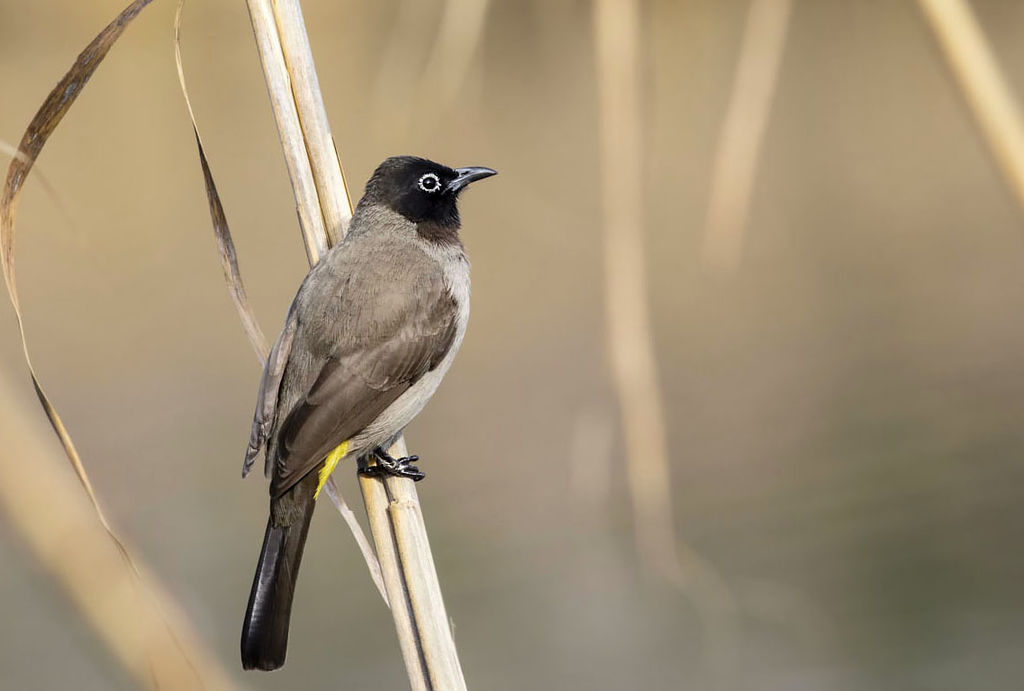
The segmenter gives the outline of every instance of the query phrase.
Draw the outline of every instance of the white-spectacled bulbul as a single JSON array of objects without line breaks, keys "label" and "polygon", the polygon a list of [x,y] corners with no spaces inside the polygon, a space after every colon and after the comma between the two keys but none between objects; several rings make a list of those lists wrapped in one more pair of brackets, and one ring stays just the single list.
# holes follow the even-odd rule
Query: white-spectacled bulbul
[{"label": "white-spectacled bulbul", "polygon": [[367,470],[421,479],[415,456],[393,460],[386,451],[431,398],[451,364],[463,338],[469,314],[469,265],[459,234],[458,194],[470,183],[496,174],[491,168],[450,168],[422,158],[403,156],[386,159],[373,173],[355,210],[347,236],[313,267],[300,287],[264,369],[242,475],[248,474],[261,448],[266,447],[265,471],[270,480],[270,514],[244,621],[241,642],[242,665],[247,669],[277,670],[285,661],[290,615],[296,579],[317,495],[338,462],[373,455],[378,463]]}]

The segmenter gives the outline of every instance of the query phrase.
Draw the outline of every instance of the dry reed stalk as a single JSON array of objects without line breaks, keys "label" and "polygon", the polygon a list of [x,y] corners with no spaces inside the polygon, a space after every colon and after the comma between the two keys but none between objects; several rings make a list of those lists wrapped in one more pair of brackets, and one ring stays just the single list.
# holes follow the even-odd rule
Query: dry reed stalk
[{"label": "dry reed stalk", "polygon": [[446,0],[439,28],[429,55],[425,62],[419,87],[421,98],[431,103],[430,115],[435,118],[443,117],[454,102],[473,64],[473,59],[479,49],[483,37],[486,16],[489,8],[489,0],[474,0],[470,3],[459,0]]},{"label": "dry reed stalk", "polygon": [[[343,176],[316,168],[340,166],[330,133],[298,0],[247,0],[267,84],[298,206],[303,235],[311,265],[332,245],[330,204],[349,203]],[[410,479],[390,477],[383,481],[373,478],[359,477],[378,558],[412,689],[459,690],[465,687],[428,542],[414,484]],[[390,451],[397,456],[408,455],[402,438]],[[352,214],[350,207],[335,216],[347,218]],[[343,224],[336,229],[339,235],[344,232]]]},{"label": "dry reed stalk", "polygon": [[601,190],[604,232],[606,331],[614,383],[618,395],[627,460],[628,482],[633,505],[635,539],[642,562],[663,578],[688,594],[705,626],[709,663],[717,674],[726,672],[734,645],[735,606],[730,593],[713,567],[675,534],[666,433],[648,307],[643,233],[642,148],[639,83],[640,14],[636,0],[596,0],[594,11],[594,40],[596,54],[599,106]]},{"label": "dry reed stalk", "polygon": [[410,116],[399,105],[400,101],[417,90],[416,80],[419,75],[417,68],[423,58],[417,55],[427,33],[423,28],[431,23],[432,4],[418,0],[399,0],[389,27],[389,35],[385,40],[370,96],[371,111],[388,117],[377,118],[375,125],[386,128],[389,133],[395,127],[403,135],[408,128]]},{"label": "dry reed stalk", "polygon": [[352,202],[331,131],[316,75],[314,63],[299,0],[288,0],[273,3],[276,23],[289,76],[298,77],[292,81],[293,95],[319,200],[320,210],[323,215],[328,242],[332,247],[343,237],[352,215]]},{"label": "dry reed stalk", "polygon": [[638,13],[634,2],[627,0],[596,0],[595,33],[598,64],[602,194],[604,226],[607,338],[618,396],[628,458],[629,481],[635,509],[635,537],[643,561],[661,574],[676,571],[677,563],[671,503],[669,466],[661,401],[646,293],[644,258],[640,115],[637,79],[637,51]]},{"label": "dry reed stalk", "polygon": [[331,246],[321,209],[319,197],[293,92],[292,76],[289,72],[275,18],[275,3],[271,0],[246,0],[271,102],[272,109],[285,155],[285,161],[295,198],[300,228],[310,265],[315,265]]},{"label": "dry reed stalk", "polygon": [[953,72],[968,105],[986,142],[1018,204],[1024,209],[1024,120],[1006,79],[1002,73],[980,26],[968,3],[964,0],[918,0],[918,4],[929,23]]},{"label": "dry reed stalk", "polygon": [[[380,119],[375,124],[386,129],[391,138],[405,139],[413,129],[420,132],[432,131],[451,111],[474,65],[474,58],[481,46],[490,0],[445,0],[438,26],[430,46],[423,51],[424,26],[433,22],[434,5],[417,0],[403,0],[399,4],[374,85],[371,101],[375,111],[388,114],[386,118]],[[429,109],[417,111],[403,106],[412,92],[421,101],[427,101],[432,105]]]},{"label": "dry reed stalk", "polygon": [[734,271],[740,263],[756,168],[779,72],[792,5],[791,0],[752,0],[749,9],[732,91],[718,143],[713,172],[702,254],[703,261],[713,268],[729,272]]}]

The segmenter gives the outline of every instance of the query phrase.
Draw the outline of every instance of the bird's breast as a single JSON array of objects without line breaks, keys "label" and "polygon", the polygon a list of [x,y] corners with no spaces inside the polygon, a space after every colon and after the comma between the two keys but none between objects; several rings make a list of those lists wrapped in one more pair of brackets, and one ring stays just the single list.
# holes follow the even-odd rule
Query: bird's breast
[{"label": "bird's breast", "polygon": [[470,298],[470,284],[469,263],[460,246],[440,247],[434,246],[427,250],[438,262],[442,270],[445,287],[456,306],[455,331],[450,347],[436,367],[422,376],[359,435],[357,446],[370,448],[383,444],[392,439],[419,414],[434,394],[452,364],[464,338],[469,316]]}]

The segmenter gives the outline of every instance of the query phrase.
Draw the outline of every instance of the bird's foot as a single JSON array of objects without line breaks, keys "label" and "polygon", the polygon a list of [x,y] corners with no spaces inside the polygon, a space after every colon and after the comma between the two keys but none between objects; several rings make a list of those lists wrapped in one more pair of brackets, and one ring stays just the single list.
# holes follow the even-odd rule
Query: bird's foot
[{"label": "bird's foot", "polygon": [[364,476],[379,477],[387,475],[410,478],[415,481],[419,481],[425,478],[425,474],[418,467],[413,464],[419,460],[419,456],[413,455],[395,459],[382,449],[378,448],[372,454],[376,460],[376,465],[361,467],[358,472]]}]

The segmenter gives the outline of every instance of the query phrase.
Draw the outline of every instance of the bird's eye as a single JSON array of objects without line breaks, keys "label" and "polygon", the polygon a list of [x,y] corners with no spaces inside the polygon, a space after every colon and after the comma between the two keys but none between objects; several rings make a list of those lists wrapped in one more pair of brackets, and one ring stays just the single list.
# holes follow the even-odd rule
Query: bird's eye
[{"label": "bird's eye", "polygon": [[431,193],[439,191],[441,187],[441,184],[438,176],[434,173],[426,173],[420,177],[417,184],[420,189],[426,192]]}]

